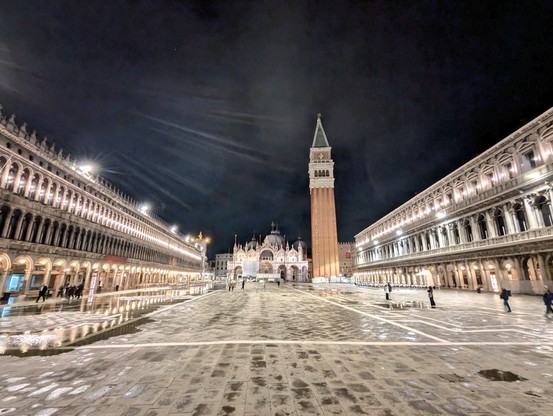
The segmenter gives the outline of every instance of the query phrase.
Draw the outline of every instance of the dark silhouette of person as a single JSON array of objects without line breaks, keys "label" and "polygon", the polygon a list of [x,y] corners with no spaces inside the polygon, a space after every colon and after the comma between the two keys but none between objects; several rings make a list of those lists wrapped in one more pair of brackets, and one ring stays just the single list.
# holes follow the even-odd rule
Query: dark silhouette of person
[{"label": "dark silhouette of person", "polygon": [[44,284],[41,288],[39,292],[38,296],[36,300],[36,304],[41,297],[42,297],[44,303],[48,289],[46,285]]},{"label": "dark silhouette of person", "polygon": [[436,306],[436,304],[434,300],[433,293],[433,289],[430,285],[427,290],[429,299],[430,301],[431,308],[435,308]]},{"label": "dark silhouette of person", "polygon": [[243,291],[245,287],[245,278],[243,278],[241,288]]},{"label": "dark silhouette of person", "polygon": [[510,295],[506,288],[502,289],[500,296],[501,299],[503,299],[505,311],[508,312],[512,312],[511,308],[508,302],[509,297]]}]

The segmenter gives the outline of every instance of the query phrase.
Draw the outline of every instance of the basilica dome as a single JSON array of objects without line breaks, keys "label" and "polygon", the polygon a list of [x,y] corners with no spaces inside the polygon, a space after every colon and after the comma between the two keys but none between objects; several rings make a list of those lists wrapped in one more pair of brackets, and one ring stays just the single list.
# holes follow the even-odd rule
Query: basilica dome
[{"label": "basilica dome", "polygon": [[266,236],[264,240],[264,244],[269,244],[272,246],[279,247],[277,246],[283,247],[285,243],[284,237],[282,237],[275,222],[274,221],[271,225],[272,228],[271,233]]},{"label": "basilica dome", "polygon": [[256,248],[258,244],[255,233],[254,233],[250,242],[247,243],[246,248],[249,249],[256,249]]},{"label": "basilica dome", "polygon": [[298,236],[297,240],[293,243],[293,248],[297,251],[299,251],[299,247],[301,246],[304,253],[306,253],[307,249],[307,245],[305,241],[300,237],[302,236]]}]

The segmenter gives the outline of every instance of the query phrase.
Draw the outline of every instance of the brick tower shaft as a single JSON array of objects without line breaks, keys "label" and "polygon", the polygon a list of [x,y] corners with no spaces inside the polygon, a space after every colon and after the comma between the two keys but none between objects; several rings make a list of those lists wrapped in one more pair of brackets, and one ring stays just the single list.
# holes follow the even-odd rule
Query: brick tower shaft
[{"label": "brick tower shaft", "polygon": [[339,276],[339,262],[337,228],[334,189],[334,163],[331,157],[331,150],[319,114],[312,146],[310,150],[309,175],[310,181],[312,248],[313,270],[313,281],[328,280],[333,277]]}]

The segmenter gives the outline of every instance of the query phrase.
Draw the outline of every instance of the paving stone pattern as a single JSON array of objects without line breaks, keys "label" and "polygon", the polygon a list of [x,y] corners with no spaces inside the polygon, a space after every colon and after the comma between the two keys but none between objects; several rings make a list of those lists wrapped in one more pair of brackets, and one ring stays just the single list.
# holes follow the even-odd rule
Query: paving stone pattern
[{"label": "paving stone pattern", "polygon": [[[251,284],[245,291],[217,291],[180,304],[161,308],[150,315],[152,322],[142,325],[139,333],[113,337],[54,356],[0,357],[0,414],[27,415],[340,415],[553,415],[553,320],[543,316],[545,309],[539,297],[512,297],[513,314],[504,313],[498,295],[436,290],[437,309],[426,308],[426,291],[405,289],[392,291],[392,302],[386,303],[383,290],[343,285],[268,286],[264,292]],[[480,375],[479,371],[493,369],[514,373],[521,381],[493,381]],[[72,320],[60,313],[59,324]],[[410,304],[420,307],[395,309]]]}]

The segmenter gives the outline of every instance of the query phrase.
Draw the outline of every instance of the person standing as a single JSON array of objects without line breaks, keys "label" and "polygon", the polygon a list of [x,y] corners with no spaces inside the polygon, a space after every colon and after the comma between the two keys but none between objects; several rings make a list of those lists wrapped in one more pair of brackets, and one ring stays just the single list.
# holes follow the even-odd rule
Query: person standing
[{"label": "person standing", "polygon": [[433,294],[433,290],[432,286],[428,286],[427,293],[428,291],[428,295],[430,302],[431,308],[435,308],[436,306],[436,304],[434,300]]},{"label": "person standing", "polygon": [[385,294],[386,300],[391,300],[390,297],[391,287],[390,283],[387,283],[384,287]]},{"label": "person standing", "polygon": [[245,288],[245,278],[243,278],[241,288],[243,291]]},{"label": "person standing", "polygon": [[512,312],[512,311],[508,302],[509,296],[510,296],[509,291],[506,290],[508,289],[503,288],[500,294],[500,298],[503,299],[505,312],[509,312],[508,313]]},{"label": "person standing", "polygon": [[546,309],[545,316],[548,317],[550,313],[553,314],[553,310],[552,306],[553,300],[553,293],[551,293],[547,286],[545,286],[545,290],[543,295],[543,299]]},{"label": "person standing", "polygon": [[44,303],[46,296],[46,294],[48,290],[47,286],[44,283],[40,290],[38,296],[36,300],[36,304],[41,297],[42,297]]}]

